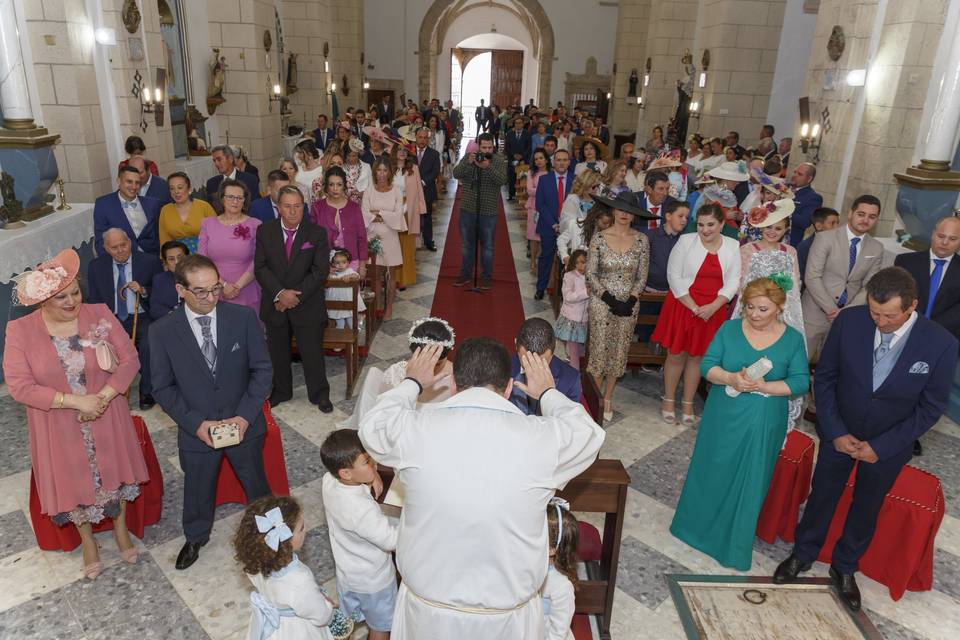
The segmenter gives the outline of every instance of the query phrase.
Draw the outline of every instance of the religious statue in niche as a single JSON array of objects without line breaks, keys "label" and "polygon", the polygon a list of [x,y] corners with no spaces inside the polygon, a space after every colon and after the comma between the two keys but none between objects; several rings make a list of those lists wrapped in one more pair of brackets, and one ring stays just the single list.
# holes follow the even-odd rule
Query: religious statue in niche
[{"label": "religious statue in niche", "polygon": [[189,156],[210,155],[203,133],[200,129],[207,118],[193,105],[189,105],[186,110],[184,119],[184,123],[186,132]]},{"label": "religious statue in niche", "polygon": [[678,89],[681,94],[687,96],[688,103],[693,94],[694,78],[696,74],[696,69],[692,62],[693,58],[689,49],[687,49],[682,58],[683,74],[677,82]]},{"label": "religious statue in niche", "polygon": [[22,203],[15,198],[14,179],[11,175],[4,171],[0,173],[0,201],[2,201],[2,205],[0,205],[0,226],[6,229],[13,229],[25,226],[21,219],[23,214],[23,208]]},{"label": "religious statue in niche", "polygon": [[125,0],[121,10],[121,19],[127,31],[132,34],[138,31],[142,18],[136,0]]},{"label": "religious statue in niche", "polygon": [[637,97],[638,75],[637,68],[633,68],[629,77],[628,84],[628,97]]},{"label": "religious statue in niche", "polygon": [[845,48],[845,36],[843,28],[839,25],[835,25],[832,30],[827,45],[828,55],[831,61],[837,62],[842,55]]},{"label": "religious statue in niche", "polygon": [[213,48],[214,58],[211,67],[210,79],[208,85],[207,103],[209,112],[211,115],[215,113],[216,107],[225,102],[226,100],[223,96],[225,88],[225,77],[227,66],[225,57],[221,56],[219,49]]},{"label": "religious statue in niche", "polygon": [[683,75],[677,81],[678,102],[675,114],[668,124],[667,140],[672,146],[681,145],[685,142],[689,121],[689,108],[693,95],[696,72],[691,52],[687,48],[681,60],[683,67]]},{"label": "religious statue in niche", "polygon": [[286,83],[286,95],[292,95],[298,91],[297,80],[297,54],[291,52],[288,59]]}]

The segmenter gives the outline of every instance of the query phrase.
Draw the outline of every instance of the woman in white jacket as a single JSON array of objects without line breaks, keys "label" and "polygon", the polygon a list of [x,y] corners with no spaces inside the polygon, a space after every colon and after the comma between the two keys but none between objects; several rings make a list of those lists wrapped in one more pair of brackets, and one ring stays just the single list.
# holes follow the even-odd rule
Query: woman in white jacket
[{"label": "woman in white jacket", "polygon": [[586,249],[583,239],[583,230],[582,223],[594,204],[593,195],[602,180],[599,173],[593,170],[584,172],[577,176],[571,188],[571,193],[567,196],[561,209],[560,224],[560,234],[557,240],[557,253],[564,265],[571,252],[577,249]]},{"label": "woman in white jacket", "polygon": [[718,205],[706,204],[696,212],[697,233],[682,234],[670,254],[667,267],[667,277],[670,288],[651,338],[669,351],[664,367],[664,392],[661,411],[664,420],[671,424],[676,422],[675,395],[681,376],[683,377],[682,423],[687,426],[695,425],[694,399],[701,377],[700,362],[715,334],[728,316],[728,304],[738,292],[741,267],[739,242],[720,234],[724,224],[724,214]]}]

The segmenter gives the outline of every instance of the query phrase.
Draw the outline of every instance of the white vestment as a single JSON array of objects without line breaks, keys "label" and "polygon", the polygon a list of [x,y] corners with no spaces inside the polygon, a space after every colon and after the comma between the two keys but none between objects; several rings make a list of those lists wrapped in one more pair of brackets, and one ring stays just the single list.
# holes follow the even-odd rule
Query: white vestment
[{"label": "white vestment", "polygon": [[399,591],[391,636],[393,640],[541,640],[545,629],[539,593],[549,565],[546,505],[555,492],[593,463],[606,435],[579,404],[552,389],[541,396],[542,417],[527,416],[501,396],[485,388],[469,388],[441,403],[416,406],[419,385],[409,380],[380,395],[377,404],[361,419],[359,433],[365,448],[377,461],[395,469],[406,490],[396,557],[403,582]]}]

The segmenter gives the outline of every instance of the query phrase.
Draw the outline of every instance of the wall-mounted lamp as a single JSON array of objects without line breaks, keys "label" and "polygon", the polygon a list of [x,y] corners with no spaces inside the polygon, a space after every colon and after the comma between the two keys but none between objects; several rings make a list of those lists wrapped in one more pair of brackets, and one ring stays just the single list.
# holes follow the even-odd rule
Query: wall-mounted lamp
[{"label": "wall-mounted lamp", "polygon": [[140,128],[144,133],[147,129],[146,114],[154,114],[156,126],[162,126],[164,121],[164,115],[163,92],[161,87],[165,85],[166,75],[166,69],[156,69],[156,83],[152,91],[138,70],[135,73],[131,93],[139,100],[141,116]]},{"label": "wall-mounted lamp", "polygon": [[272,87],[272,91],[268,97],[268,110],[272,113],[272,102],[279,102],[282,100],[281,91],[281,87],[279,83],[275,83]]},{"label": "wall-mounted lamp", "polygon": [[846,82],[849,87],[861,87],[865,85],[865,82],[867,73],[866,69],[854,69],[849,71],[846,77]]},{"label": "wall-mounted lamp", "polygon": [[606,99],[609,100],[612,98],[612,92],[607,92],[606,95]]},{"label": "wall-mounted lamp", "polygon": [[823,135],[832,129],[829,109],[825,107],[820,113],[819,122],[814,122],[810,114],[809,97],[800,97],[799,102],[799,110],[801,123],[799,139],[801,149],[804,154],[811,150],[816,152],[810,160],[815,164],[818,162]]},{"label": "wall-mounted lamp", "polygon": [[106,46],[114,46],[117,44],[116,37],[116,33],[115,29],[106,27],[100,27],[94,30],[94,35],[95,41],[99,44]]},{"label": "wall-mounted lamp", "polygon": [[332,83],[331,84],[330,91],[331,93],[335,93],[336,91],[336,83],[334,82]]},{"label": "wall-mounted lamp", "polygon": [[330,71],[330,65],[328,60],[325,60],[324,63],[324,72],[329,73]]},{"label": "wall-mounted lamp", "polygon": [[699,120],[701,116],[700,109],[700,103],[697,101],[692,101],[689,106],[689,116],[691,119],[695,119]]},{"label": "wall-mounted lamp", "polygon": [[707,75],[705,71],[703,71],[699,74],[698,87],[702,89],[705,88]]},{"label": "wall-mounted lamp", "polygon": [[365,91],[369,90],[370,86],[370,85],[369,81],[365,80],[364,79],[363,86],[363,90]]},{"label": "wall-mounted lamp", "polygon": [[650,73],[645,73],[643,77],[643,87],[645,87],[649,86]]},{"label": "wall-mounted lamp", "polygon": [[641,109],[645,109],[646,105],[644,104],[642,95],[636,98],[636,105]]}]

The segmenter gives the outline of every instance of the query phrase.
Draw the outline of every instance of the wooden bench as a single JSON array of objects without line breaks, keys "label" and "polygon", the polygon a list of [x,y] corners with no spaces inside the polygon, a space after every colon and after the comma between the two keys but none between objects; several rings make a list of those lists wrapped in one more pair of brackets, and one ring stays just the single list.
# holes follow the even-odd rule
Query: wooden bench
[{"label": "wooden bench", "polygon": [[338,328],[333,324],[334,320],[330,318],[329,324],[324,331],[323,342],[323,349],[339,349],[345,352],[347,376],[346,393],[347,398],[351,397],[354,384],[359,374],[359,315],[358,304],[361,286],[361,281],[348,281],[333,279],[326,282],[326,289],[349,289],[351,293],[350,300],[326,300],[326,310],[351,311],[352,326],[347,328]]}]

